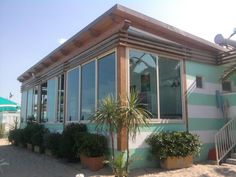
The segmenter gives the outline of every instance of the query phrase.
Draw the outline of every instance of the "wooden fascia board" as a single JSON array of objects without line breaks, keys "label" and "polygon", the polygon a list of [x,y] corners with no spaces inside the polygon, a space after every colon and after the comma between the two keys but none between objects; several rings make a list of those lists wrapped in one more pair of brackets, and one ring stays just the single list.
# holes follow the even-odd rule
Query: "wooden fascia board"
[{"label": "wooden fascia board", "polygon": [[206,50],[213,52],[220,52],[225,51],[227,50],[223,48],[208,41],[193,35],[177,28],[152,18],[140,13],[133,10],[120,5],[118,5],[117,8],[116,12],[114,12],[116,15],[126,19],[128,19],[132,21],[132,25],[141,28],[146,31],[152,33],[156,34],[173,41],[184,44],[185,45],[190,45],[194,47]]}]

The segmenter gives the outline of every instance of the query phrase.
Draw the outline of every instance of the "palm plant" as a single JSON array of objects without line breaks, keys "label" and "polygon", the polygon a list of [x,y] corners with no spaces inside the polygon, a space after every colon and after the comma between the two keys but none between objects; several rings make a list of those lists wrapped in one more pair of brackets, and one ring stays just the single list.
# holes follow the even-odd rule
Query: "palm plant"
[{"label": "palm plant", "polygon": [[96,124],[96,129],[102,131],[105,129],[108,132],[111,139],[112,153],[112,163],[114,163],[114,159],[115,155],[114,150],[114,134],[117,130],[117,119],[118,119],[120,114],[119,113],[120,110],[119,103],[112,95],[110,95],[106,97],[99,103],[99,106],[96,111],[91,120],[91,122]]},{"label": "palm plant", "polygon": [[129,156],[129,137],[132,137],[132,139],[135,139],[138,132],[140,132],[140,127],[143,126],[147,126],[149,125],[149,121],[147,120],[151,117],[151,113],[145,108],[147,106],[143,104],[142,104],[139,99],[137,93],[133,91],[132,90],[129,97],[127,97],[127,103],[123,106],[122,107],[122,116],[118,117],[120,118],[120,126],[126,128],[127,147],[126,166],[126,173],[128,174]]}]

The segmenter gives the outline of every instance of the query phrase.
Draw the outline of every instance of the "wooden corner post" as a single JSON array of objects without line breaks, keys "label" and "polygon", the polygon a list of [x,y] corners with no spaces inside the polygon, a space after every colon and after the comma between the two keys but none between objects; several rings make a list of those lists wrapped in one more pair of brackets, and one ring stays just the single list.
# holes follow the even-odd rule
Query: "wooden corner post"
[{"label": "wooden corner post", "polygon": [[[125,100],[127,96],[127,64],[126,47],[124,46],[120,46],[120,44],[117,48],[117,95],[121,102],[121,104],[125,104]],[[127,129],[123,128],[117,132],[117,150],[122,151],[126,150],[127,144],[126,134],[126,130]]]}]

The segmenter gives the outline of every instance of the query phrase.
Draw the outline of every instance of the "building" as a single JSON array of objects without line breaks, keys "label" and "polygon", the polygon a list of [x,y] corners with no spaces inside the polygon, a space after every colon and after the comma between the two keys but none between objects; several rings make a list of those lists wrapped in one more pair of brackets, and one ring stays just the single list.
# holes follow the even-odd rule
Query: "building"
[{"label": "building", "polygon": [[[99,101],[109,94],[124,97],[129,93],[130,89],[136,90],[153,115],[150,128],[143,128],[136,141],[130,141],[130,147],[133,158],[138,159],[132,164],[136,167],[143,166],[152,166],[154,162],[153,158],[149,155],[149,149],[144,139],[153,132],[166,131],[184,131],[188,130],[199,135],[203,145],[200,157],[195,160],[206,160],[209,149],[215,147],[214,139],[215,135],[225,124],[228,117],[234,117],[236,113],[236,86],[236,76],[231,74],[225,82],[221,79],[225,74],[227,68],[236,54],[227,49],[209,42],[200,38],[120,5],[116,5],[102,15],[18,77],[18,79],[22,84],[22,94],[21,115],[23,119],[22,126],[25,124],[27,117],[33,117],[52,131],[61,132],[66,124],[73,122],[87,123],[90,132],[94,130],[94,126],[88,120],[96,108]],[[117,150],[125,148],[125,137],[117,136]]]},{"label": "building", "polygon": [[[2,133],[5,134],[6,133],[12,128],[16,125],[19,126],[20,120],[20,108],[18,104],[10,100],[6,99],[2,97],[0,97],[0,138]],[[1,131],[2,129],[2,132]]]}]

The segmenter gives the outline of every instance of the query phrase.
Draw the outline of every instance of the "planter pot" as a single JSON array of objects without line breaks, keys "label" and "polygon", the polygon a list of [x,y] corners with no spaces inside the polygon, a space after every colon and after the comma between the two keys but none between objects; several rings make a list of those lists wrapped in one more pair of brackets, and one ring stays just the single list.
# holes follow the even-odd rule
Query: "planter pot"
[{"label": "planter pot", "polygon": [[193,162],[193,160],[192,156],[188,156],[186,157],[169,157],[161,162],[161,167],[168,170],[174,169],[185,168],[192,166]]},{"label": "planter pot", "polygon": [[31,151],[33,150],[33,145],[28,143],[27,144],[27,149]]},{"label": "planter pot", "polygon": [[101,169],[102,167],[103,169],[104,163],[103,165],[104,158],[103,156],[99,157],[89,157],[82,155],[80,155],[80,159],[82,166],[86,167],[87,168],[92,171],[97,171]]},{"label": "planter pot", "polygon": [[39,153],[41,153],[41,148],[39,146],[35,145],[34,148],[34,152]]},{"label": "planter pot", "polygon": [[51,157],[52,155],[53,157],[51,150],[47,149],[45,149],[45,153],[46,155]]}]

